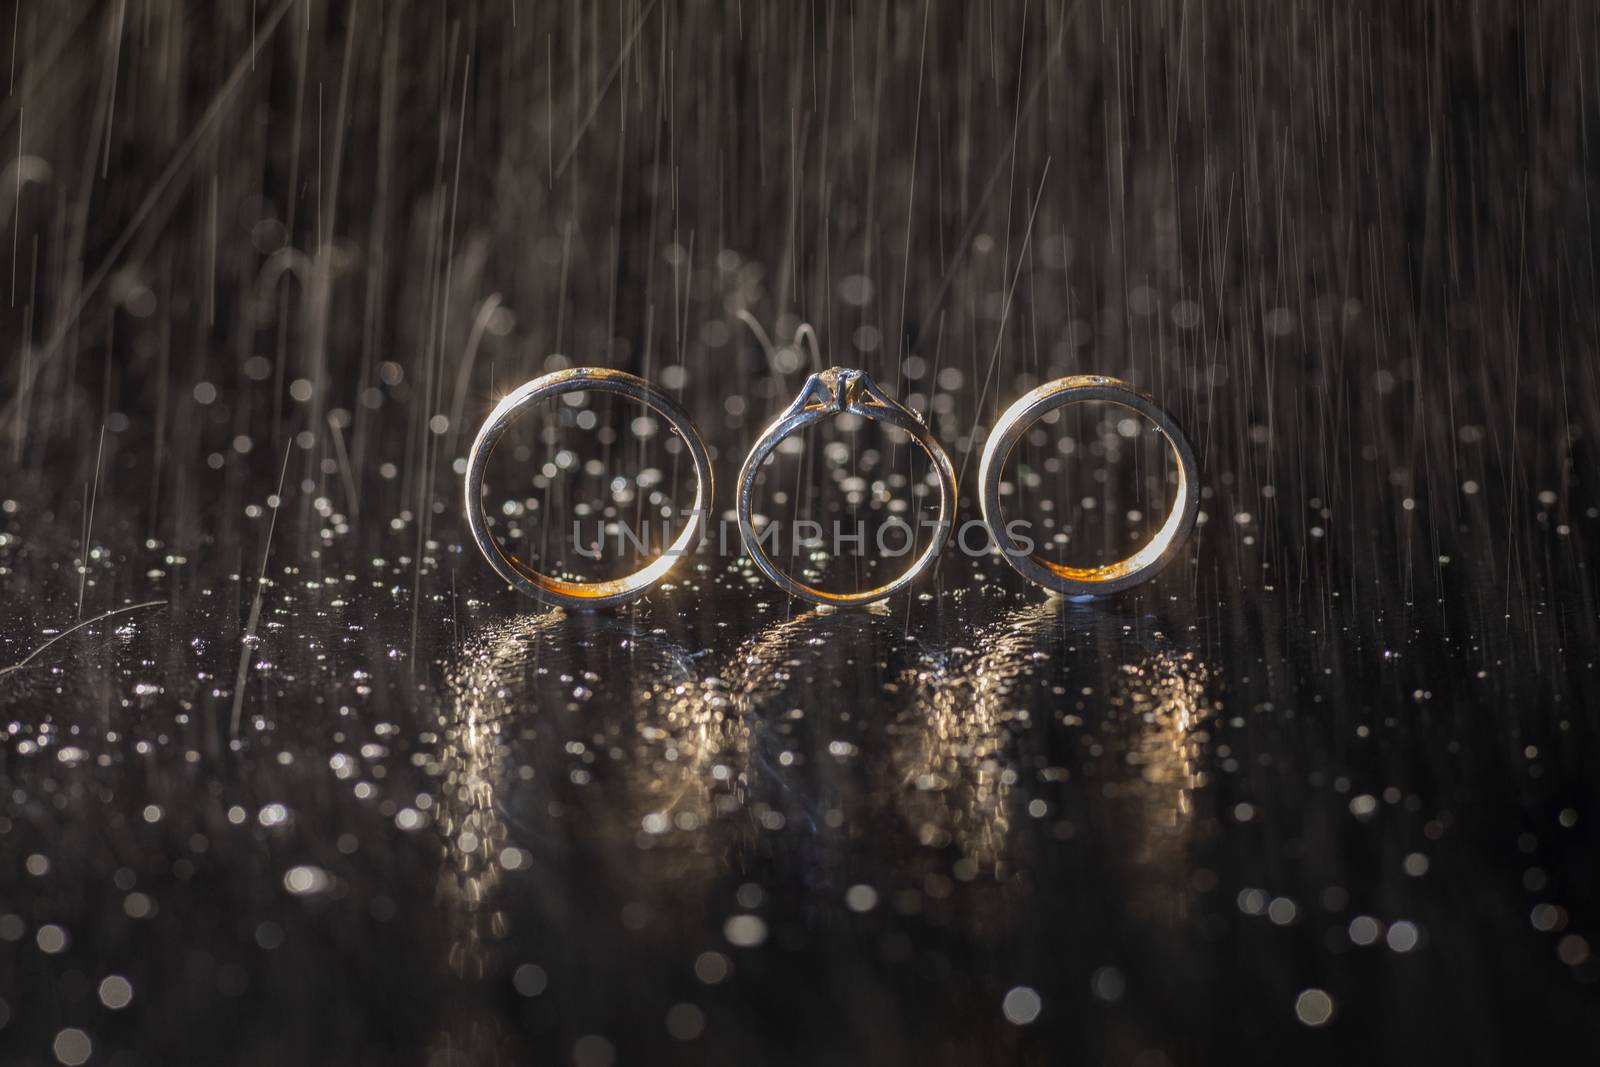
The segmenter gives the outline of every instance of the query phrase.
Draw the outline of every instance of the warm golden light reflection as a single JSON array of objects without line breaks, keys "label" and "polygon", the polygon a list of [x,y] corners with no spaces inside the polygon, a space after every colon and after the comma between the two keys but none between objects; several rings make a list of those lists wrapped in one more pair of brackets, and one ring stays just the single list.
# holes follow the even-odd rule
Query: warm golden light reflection
[{"label": "warm golden light reflection", "polygon": [[1205,723],[1217,710],[1208,692],[1211,671],[1193,652],[1157,647],[1123,665],[1112,679],[1108,698],[1112,714],[1123,716],[1124,759],[1136,777],[1122,781],[1115,790],[1116,800],[1128,802],[1126,859],[1134,876],[1130,878],[1130,909],[1152,919],[1174,920],[1182,915],[1189,896],[1189,865],[1187,856],[1193,834],[1193,792],[1205,783],[1198,756],[1206,738]]},{"label": "warm golden light reflection", "polygon": [[493,899],[504,870],[500,857],[506,845],[507,830],[496,808],[501,772],[501,738],[520,673],[525,669],[543,636],[556,633],[562,620],[559,613],[518,618],[479,633],[462,655],[460,673],[452,680],[456,701],[453,715],[442,717],[438,758],[442,771],[433,823],[446,853],[439,891],[450,922],[450,968],[456,975],[481,978],[487,958],[487,946],[506,935],[506,924]]},{"label": "warm golden light reflection", "polygon": [[766,830],[780,829],[795,819],[803,820],[805,832],[825,837],[839,830],[846,836],[863,831],[865,814],[877,803],[874,786],[878,757],[860,748],[875,730],[878,707],[898,701],[898,669],[890,666],[905,656],[922,657],[920,645],[904,635],[902,618],[888,609],[847,611],[813,610],[771,625],[742,644],[729,658],[722,672],[729,697],[748,726],[745,803],[752,823]]},{"label": "warm golden light reflection", "polygon": [[881,604],[849,611],[811,610],[770,625],[740,645],[721,672],[730,694],[747,713],[790,691],[806,705],[825,706],[827,690],[850,681],[874,685],[880,672],[879,657],[899,645],[916,646],[914,641],[904,635],[901,618]]},{"label": "warm golden light reflection", "polygon": [[672,853],[678,861],[671,874],[679,883],[693,874],[698,886],[720,871],[720,849],[708,846],[695,834],[718,818],[739,809],[747,733],[746,725],[732,705],[719,677],[672,679],[659,676],[641,681],[634,705],[638,711],[636,761],[631,773],[636,791],[633,807],[641,813],[637,822],[653,840],[685,846]]},{"label": "warm golden light reflection", "polygon": [[[1131,631],[1126,619],[1055,602],[1028,606],[947,650],[908,634],[899,614],[809,612],[772,624],[716,663],[698,661],[659,629],[624,619],[551,613],[488,625],[469,640],[451,676],[428,773],[438,784],[430,802],[405,810],[432,828],[443,854],[439,890],[450,972],[466,981],[504,978],[510,965],[534,952],[541,924],[574,914],[574,899],[600,894],[674,926],[699,921],[718,881],[743,868],[755,842],[776,833],[763,855],[826,883],[848,844],[885,831],[910,835],[946,879],[1007,881],[1030,870],[1028,846],[1098,834],[1109,888],[1123,893],[1130,911],[1157,921],[1181,915],[1189,896],[1193,793],[1203,782],[1198,758],[1212,714],[1211,672],[1200,658],[1170,639]],[[443,1010],[439,1047],[500,1055],[505,1038],[496,1021],[463,1003]],[[886,838],[885,855],[905,853]]]},{"label": "warm golden light reflection", "polygon": [[[1119,821],[1119,830],[1133,837],[1133,863],[1144,866],[1177,855],[1192,808],[1191,793],[1202,781],[1195,760],[1203,735],[1197,728],[1211,712],[1206,690],[1209,671],[1193,653],[1165,648],[1070,618],[1071,606],[1057,601],[1026,607],[916,671],[907,679],[915,697],[893,721],[891,759],[898,778],[901,815],[923,846],[958,850],[958,874],[1004,879],[1010,872],[1008,843],[1027,799],[1042,799],[1032,780],[1022,783],[1016,740],[1031,731],[1085,729],[1081,699],[1100,709],[1093,728],[1117,772],[1105,775],[1096,789],[1123,812],[1127,801],[1136,805],[1136,818]],[[1051,766],[1027,770],[1044,782],[1066,781],[1082,772],[1080,768]]]},{"label": "warm golden light reflection", "polygon": [[[443,894],[469,922],[463,923],[457,946],[457,969],[468,976],[482,965],[473,961],[482,945],[504,934],[503,921],[493,907],[494,890],[505,873],[537,861],[508,839],[498,797],[503,781],[513,778],[528,784],[533,804],[583,789],[589,796],[584,816],[592,834],[654,849],[708,825],[718,814],[732,809],[742,758],[743,731],[718,678],[701,679],[690,656],[671,640],[623,620],[565,616],[555,611],[488,628],[469,645],[454,683],[454,717],[442,723],[440,761],[444,767],[436,827],[451,859]],[[511,744],[519,742],[528,750],[527,761],[513,767]],[[604,771],[580,757],[604,748]]]},{"label": "warm golden light reflection", "polygon": [[1013,706],[1013,690],[1032,676],[1032,658],[1056,617],[1056,610],[1048,603],[1029,607],[976,636],[976,640],[915,672],[908,681],[917,697],[894,721],[891,761],[898,778],[901,813],[920,842],[933,849],[955,845],[967,873],[1003,877],[1011,818],[1010,795],[1018,779],[1007,745],[1009,724],[1028,722],[1028,697]]},{"label": "warm golden light reflection", "polygon": [[[699,900],[722,865],[723,849],[706,834],[718,815],[738,807],[734,797],[742,761],[742,725],[731,715],[720,678],[701,679],[689,654],[663,634],[621,619],[566,615],[557,611],[490,625],[470,639],[448,681],[453,706],[440,719],[436,755],[437,793],[430,816],[444,855],[438,891],[447,929],[449,972],[468,980],[482,979],[503,969],[496,949],[512,935],[512,873],[526,871],[531,879],[603,878],[612,892]],[[439,1038],[452,1047],[491,1047],[496,1039],[481,1019],[450,1019]],[[564,866],[581,839],[586,859],[603,865],[580,873]],[[647,866],[636,858],[647,849],[652,857]]]}]

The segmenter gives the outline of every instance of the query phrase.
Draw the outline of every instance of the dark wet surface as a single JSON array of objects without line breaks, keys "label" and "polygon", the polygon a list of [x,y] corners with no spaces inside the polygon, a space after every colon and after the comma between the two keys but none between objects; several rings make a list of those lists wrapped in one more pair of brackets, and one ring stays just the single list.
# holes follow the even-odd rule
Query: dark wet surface
[{"label": "dark wet surface", "polygon": [[[1387,612],[1332,610],[1311,626],[1278,596],[1244,598],[1185,567],[1109,604],[1048,601],[992,561],[951,558],[943,597],[836,615],[799,610],[750,582],[747,561],[690,573],[679,589],[616,616],[531,612],[464,553],[452,585],[444,547],[428,583],[444,596],[419,635],[415,660],[399,567],[324,549],[315,567],[276,554],[248,664],[238,737],[229,737],[240,623],[252,582],[201,583],[192,564],[150,579],[162,552],[136,549],[91,567],[97,581],[172,599],[75,632],[0,680],[11,734],[5,758],[5,1039],[20,1059],[77,1023],[106,1057],[172,1063],[209,1047],[224,1061],[518,1061],[552,1051],[647,1061],[748,1056],[774,1061],[1053,1058],[1065,1040],[1089,1060],[1350,1055],[1377,1040],[1397,1056],[1509,1057],[1522,1041],[1589,1035],[1595,962],[1582,954],[1595,873],[1583,771],[1594,741],[1584,708],[1595,674],[1549,640],[1542,674],[1495,665],[1479,647],[1414,628],[1393,633]],[[1323,989],[1336,1015],[1315,1031],[1296,1021],[1296,998]],[[7,628],[33,632],[61,606],[18,598]],[[49,587],[46,553],[12,546],[6,566]],[[116,1012],[101,1004],[100,983],[113,974],[131,983],[133,1001]],[[1575,625],[1574,612],[1551,611],[1549,629]],[[1497,625],[1482,643],[1519,639]]]},{"label": "dark wet surface", "polygon": [[[0,220],[15,236],[0,458],[0,1054],[3,1064],[1013,1063],[1542,1062],[1599,1040],[1600,923],[1596,436],[1600,431],[1590,133],[1598,129],[1593,10],[1063,5],[896,6],[349,7],[293,2],[260,8],[127,4],[18,8],[14,78],[0,118],[21,159]],[[875,610],[826,613],[789,600],[716,538],[641,603],[604,615],[547,612],[498,584],[460,521],[460,461],[477,421],[511,384],[574,362],[630,368],[680,396],[715,453],[721,513],[745,450],[815,364],[859,365],[927,418],[962,472],[961,521],[971,519],[982,429],[1025,388],[1061,373],[1115,373],[1152,392],[1190,433],[1201,461],[1203,520],[1184,555],[1155,581],[1106,601],[1052,601],[993,557],[949,549],[936,572]],[[548,549],[574,517],[621,520],[685,502],[682,450],[623,406],[573,404],[496,470],[507,537]],[[1167,496],[1146,439],[1115,421],[1050,424],[1022,447],[1013,502],[1076,558],[1112,559],[1158,518]],[[824,427],[764,482],[773,516],[881,524],[934,503],[904,441],[852,424]],[[790,560],[841,589],[888,578],[851,552]]]}]

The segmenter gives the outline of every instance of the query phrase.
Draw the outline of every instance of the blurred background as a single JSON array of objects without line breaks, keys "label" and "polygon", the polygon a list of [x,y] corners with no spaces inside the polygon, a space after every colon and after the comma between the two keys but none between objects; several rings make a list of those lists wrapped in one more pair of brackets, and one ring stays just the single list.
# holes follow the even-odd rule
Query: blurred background
[{"label": "blurred background", "polygon": [[[1596,711],[1595,451],[1600,415],[1594,189],[1600,10],[1514,3],[702,2],[14,0],[0,124],[0,725],[0,1058],[11,1064],[841,1062],[1534,1061],[1596,1033]],[[991,555],[959,551],[879,610],[826,615],[786,599],[740,555],[733,523],[637,605],[573,618],[515,596],[482,562],[461,518],[465,450],[498,397],[541,372],[589,364],[640,373],[685,405],[713,453],[723,513],[745,452],[815,369],[857,366],[926,419],[958,467],[966,522],[987,427],[1026,388],[1062,374],[1110,373],[1152,394],[1187,431],[1202,467],[1202,519],[1182,558],[1139,590],[1088,604],[1054,602]],[[554,572],[609,578],[652,553],[614,535],[628,521],[677,522],[694,489],[681,444],[644,407],[581,394],[522,420],[494,458],[486,502],[504,543]],[[1174,476],[1162,440],[1123,408],[1069,408],[1024,440],[1006,470],[1008,507],[1061,562],[1111,562],[1149,536],[1164,515]],[[937,506],[921,453],[876,424],[836,418],[780,452],[758,486],[764,516],[866,527],[867,550],[782,546],[781,565],[839,591],[887,581],[907,560],[874,558],[873,533]]]}]

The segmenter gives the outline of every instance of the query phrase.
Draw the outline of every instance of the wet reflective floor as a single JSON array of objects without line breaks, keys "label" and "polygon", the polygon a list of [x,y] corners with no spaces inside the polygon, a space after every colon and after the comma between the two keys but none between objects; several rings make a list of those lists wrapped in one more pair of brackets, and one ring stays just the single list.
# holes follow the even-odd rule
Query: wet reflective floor
[{"label": "wet reflective floor", "polygon": [[[1224,1055],[1344,1060],[1380,1041],[1396,1057],[1496,1060],[1594,1035],[1592,788],[1580,773],[1591,747],[1594,662],[1549,640],[1540,672],[1504,663],[1527,649],[1495,619],[1478,636],[1434,629],[1440,608],[1327,610],[1311,626],[1287,595],[1242,597],[1189,562],[1130,595],[1088,604],[1047,599],[993,559],[950,558],[935,590],[864,612],[805,611],[753,580],[748,560],[691,562],[672,589],[618,614],[541,611],[497,586],[480,560],[441,542],[426,568],[435,603],[413,641],[406,564],[323,546],[297,557],[295,520],[282,515],[269,578],[212,576],[157,549],[109,549],[89,566],[90,593],[145,605],[51,637],[49,546],[10,543],[3,557],[12,586],[42,591],[10,600],[11,638],[4,677],[3,1036],[12,1062],[45,1062],[62,1036],[91,1043],[96,1062],[431,1062],[996,1062],[1185,1062]],[[1539,616],[1552,636],[1575,621],[1556,605]],[[239,639],[258,587],[263,595],[255,637]]]},{"label": "wet reflective floor", "polygon": [[[0,20],[0,471],[0,1065],[860,1064],[1541,1063],[1600,1042],[1600,329],[1593,135],[1600,127],[1595,6],[1161,2],[448,4],[53,0]],[[1199,466],[1200,522],[1180,557],[1153,582],[1101,601],[1056,601],[960,535],[911,590],[870,611],[820,612],[786,598],[739,552],[730,487],[760,429],[824,366],[859,368],[925,420],[960,474],[959,523],[976,519],[978,458],[998,414],[1032,386],[1064,374],[1112,374],[1151,394],[1191,439]],[[483,562],[461,518],[463,459],[480,419],[517,383],[577,364],[634,371],[686,408],[714,457],[720,537],[626,610],[569,616],[513,594]],[[575,393],[509,433],[488,472],[494,536],[552,569],[615,578],[638,560],[582,547],[627,522],[678,515],[695,488],[681,443],[643,409]],[[1156,529],[1175,485],[1163,444],[1129,414],[1081,407],[1030,429],[1004,469],[1006,506],[1059,562],[1111,563]],[[879,559],[874,534],[936,505],[923,458],[895,434],[843,417],[815,427],[760,475],[758,510],[776,522],[867,523],[861,542],[779,555],[804,580],[843,590],[887,582],[905,559]]]}]

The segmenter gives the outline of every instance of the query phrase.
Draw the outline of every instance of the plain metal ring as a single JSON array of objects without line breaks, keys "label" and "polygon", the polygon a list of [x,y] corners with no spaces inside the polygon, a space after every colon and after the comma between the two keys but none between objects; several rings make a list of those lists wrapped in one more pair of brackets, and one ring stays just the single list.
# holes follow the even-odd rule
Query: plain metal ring
[{"label": "plain metal ring", "polygon": [[[1064,377],[1038,386],[1014,402],[999,419],[985,445],[980,466],[980,503],[984,521],[1007,562],[1022,575],[1049,589],[1072,596],[1099,595],[1118,591],[1148,580],[1179,554],[1195,523],[1198,511],[1198,468],[1192,448],[1170,414],[1149,397],[1116,378],[1094,375]],[[1126,559],[1102,566],[1079,568],[1055,563],[1040,555],[1027,553],[1005,527],[1000,498],[1002,470],[1014,446],[1041,415],[1069,404],[1089,401],[1109,402],[1132,409],[1153,423],[1168,443],[1178,463],[1177,498],[1165,521],[1150,542]]]},{"label": "plain metal ring", "polygon": [[[864,371],[836,367],[811,375],[794,401],[766,428],[746,458],[738,481],[737,512],[741,538],[752,559],[766,576],[790,594],[818,604],[836,606],[861,606],[885,599],[905,587],[940,554],[949,538],[957,493],[955,469],[949,457],[920,416],[886,394]],[[766,553],[756,533],[753,520],[753,489],[760,467],[783,440],[810,425],[844,412],[892,425],[906,431],[931,460],[938,475],[941,495],[938,523],[930,542],[905,573],[885,585],[854,593],[832,593],[801,583],[778,568]]]},{"label": "plain metal ring", "polygon": [[[482,424],[469,452],[465,482],[465,512],[475,542],[495,571],[515,588],[547,604],[567,608],[600,608],[624,604],[636,599],[667,574],[682,555],[692,550],[711,511],[714,485],[710,458],[704,443],[683,407],[651,383],[626,372],[599,368],[574,368],[551,373],[526,383],[504,398]],[[623,578],[594,582],[570,581],[543,574],[505,550],[489,533],[483,499],[484,478],[488,460],[501,436],[523,410],[543,401],[579,391],[609,392],[642,403],[664,417],[673,431],[686,443],[693,464],[697,483],[694,508],[683,530],[662,554],[640,570]]]}]

